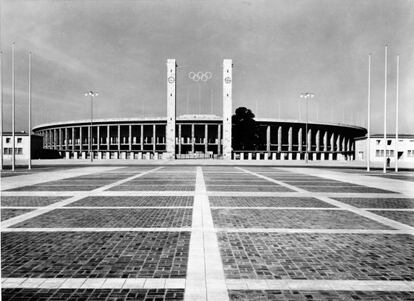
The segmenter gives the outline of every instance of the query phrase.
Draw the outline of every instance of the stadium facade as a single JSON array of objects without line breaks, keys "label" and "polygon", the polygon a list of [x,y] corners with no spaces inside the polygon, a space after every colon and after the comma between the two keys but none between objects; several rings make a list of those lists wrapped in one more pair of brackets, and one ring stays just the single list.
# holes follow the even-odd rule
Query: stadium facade
[{"label": "stadium facade", "polygon": [[[187,115],[176,118],[176,80],[177,64],[175,59],[168,59],[166,64],[167,116],[162,118],[117,119],[95,120],[91,126],[91,120],[77,121],[40,125],[33,129],[34,133],[43,136],[44,148],[58,151],[65,154],[66,158],[81,158],[85,159],[89,156],[98,159],[141,159],[214,158],[249,160],[303,160],[307,154],[310,160],[353,160],[355,156],[355,138],[365,136],[366,130],[360,127],[345,125],[321,123],[307,123],[291,120],[256,119],[263,142],[252,150],[242,150],[232,149],[232,122],[233,108],[232,104],[233,64],[231,59],[223,60],[222,80],[223,104],[223,117],[211,115]],[[202,71],[196,74],[201,81],[203,77]]]},{"label": "stadium facade", "polygon": [[[41,125],[34,127],[34,133],[43,137],[43,145],[45,149],[57,150],[69,158],[88,158],[91,141],[94,159],[153,159],[164,158],[166,153],[166,140],[167,118],[138,118],[136,119],[99,119],[93,121],[92,135],[90,129],[90,120],[72,121]],[[355,153],[355,138],[366,135],[366,129],[350,125],[309,122],[307,140],[305,133],[306,123],[294,120],[258,119],[257,121],[260,131],[267,142],[258,150],[244,151],[232,150],[232,159],[271,160],[303,160],[307,149],[310,160],[353,160]],[[175,126],[175,158],[221,158],[223,154],[223,121],[221,117],[210,115],[184,115],[177,118]]]}]

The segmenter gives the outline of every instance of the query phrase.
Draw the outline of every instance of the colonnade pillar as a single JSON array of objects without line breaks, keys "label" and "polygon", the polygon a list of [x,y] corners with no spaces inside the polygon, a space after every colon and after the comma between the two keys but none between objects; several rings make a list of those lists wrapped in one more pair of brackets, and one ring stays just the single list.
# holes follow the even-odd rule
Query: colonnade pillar
[{"label": "colonnade pillar", "polygon": [[266,129],[266,152],[270,153],[270,149],[271,137],[271,128],[269,124]]},{"label": "colonnade pillar", "polygon": [[281,153],[282,151],[282,126],[279,126],[278,129],[278,152]]}]

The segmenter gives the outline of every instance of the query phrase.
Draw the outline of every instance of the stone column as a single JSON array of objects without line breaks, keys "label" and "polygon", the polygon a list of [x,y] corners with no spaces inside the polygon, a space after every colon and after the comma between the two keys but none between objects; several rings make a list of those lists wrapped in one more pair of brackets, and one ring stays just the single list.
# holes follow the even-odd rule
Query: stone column
[{"label": "stone column", "polygon": [[65,127],[65,149],[67,152],[69,143],[68,138],[68,129],[69,128]]},{"label": "stone column", "polygon": [[270,125],[268,125],[266,131],[266,149],[267,153],[270,153],[271,135],[271,129]]},{"label": "stone column", "polygon": [[298,152],[301,152],[302,150],[302,128],[299,128],[298,135]]},{"label": "stone column", "polygon": [[278,152],[281,153],[282,151],[282,126],[279,126],[278,129],[278,137],[277,135],[278,141]]},{"label": "stone column", "polygon": [[182,146],[181,142],[182,136],[182,126],[180,123],[178,126],[178,139],[179,137],[178,142],[178,152],[181,156],[182,150]]},{"label": "stone column", "polygon": [[288,159],[291,160],[293,159],[293,152],[292,154],[293,148],[293,138],[292,127],[289,127],[288,134]]},{"label": "stone column", "polygon": [[144,126],[142,123],[140,126],[140,140],[141,150],[144,151]]},{"label": "stone column", "polygon": [[118,148],[118,152],[120,152],[121,148],[121,136],[120,125],[118,125],[117,128],[117,136],[118,142],[117,140]]},{"label": "stone column", "polygon": [[193,154],[195,151],[195,125],[193,124],[191,124],[191,150]]},{"label": "stone column", "polygon": [[231,142],[232,144],[232,67],[233,67],[231,59],[225,59],[223,62],[223,159],[231,160],[232,147]]},{"label": "stone column", "polygon": [[167,62],[167,115],[166,138],[166,156],[171,159],[175,159],[176,132],[175,134],[176,128],[176,65],[176,59],[168,59]]},{"label": "stone column", "polygon": [[334,138],[334,133],[331,134],[330,143],[330,148],[331,152],[334,152],[335,150],[334,142],[335,136]]},{"label": "stone column", "polygon": [[80,148],[80,153],[83,149],[83,143],[82,139],[83,139],[82,131],[82,127],[79,127],[79,132]]},{"label": "stone column", "polygon": [[62,132],[63,134],[63,129],[61,128],[59,128],[59,149],[62,150],[63,148],[63,136]]},{"label": "stone column", "polygon": [[218,128],[218,135],[217,133],[218,141],[218,149],[217,154],[220,155],[221,155],[221,126],[219,123]]},{"label": "stone column", "polygon": [[[88,141],[88,145],[87,147],[88,151],[92,151],[93,146],[92,131],[92,127],[90,126],[86,127],[88,128],[88,138],[87,143]],[[90,146],[90,150],[89,148]]]},{"label": "stone column", "polygon": [[340,149],[341,151],[340,146],[340,142],[341,136],[339,135],[337,136],[336,145],[336,149],[339,153]]},{"label": "stone column", "polygon": [[75,152],[75,127],[72,127],[72,134],[71,132],[72,136],[72,151]]},{"label": "stone column", "polygon": [[205,154],[209,153],[208,152],[208,124],[205,124]]},{"label": "stone column", "polygon": [[132,125],[129,125],[129,138],[128,136],[129,142],[129,151],[132,151]]},{"label": "stone column", "polygon": [[[153,151],[155,154],[156,148],[156,124],[153,124]],[[174,144],[175,146],[175,141]]]},{"label": "stone column", "polygon": [[98,124],[97,129],[97,151],[100,151],[100,145],[101,141],[100,132],[100,127]]},{"label": "stone column", "polygon": [[107,152],[109,152],[110,148],[110,142],[111,144],[110,137],[110,127],[111,126],[107,125],[107,142],[106,140],[107,148]]},{"label": "stone column", "polygon": [[312,144],[311,133],[312,135],[312,130],[310,129],[308,129],[307,138],[307,149],[308,153],[311,152],[312,148],[311,149]]},{"label": "stone column", "polygon": [[315,138],[316,142],[316,152],[320,152],[320,130],[317,130]]},{"label": "stone column", "polygon": [[328,133],[326,130],[323,137],[323,148],[324,152],[327,152],[328,150]]}]

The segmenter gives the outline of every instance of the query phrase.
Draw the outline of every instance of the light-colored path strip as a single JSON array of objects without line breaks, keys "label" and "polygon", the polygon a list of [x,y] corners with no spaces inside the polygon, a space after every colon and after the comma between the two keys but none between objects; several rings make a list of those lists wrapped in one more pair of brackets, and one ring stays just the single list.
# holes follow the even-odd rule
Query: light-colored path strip
[{"label": "light-colored path strip", "polygon": [[118,278],[2,278],[1,288],[21,288],[54,289],[164,289],[169,288],[180,289],[184,289],[186,284],[186,280],[181,278],[130,278],[126,279]]},{"label": "light-colored path strip", "polygon": [[42,172],[31,174],[23,175],[19,176],[7,177],[1,179],[1,190],[6,190],[26,186],[38,184],[50,181],[60,180],[62,179],[81,176],[101,172],[105,172],[117,169],[120,169],[120,167],[82,167],[80,168],[69,169],[54,171],[46,172]]},{"label": "light-colored path strip", "polygon": [[[86,209],[90,210],[107,209],[190,209],[193,207],[189,206],[66,206],[58,209]],[[41,207],[37,206],[33,207],[15,206],[7,206],[5,207],[1,207],[1,210],[10,209],[38,209]],[[325,209],[329,209],[331,208],[327,208]]]},{"label": "light-colored path strip", "polygon": [[193,210],[193,228],[190,244],[189,256],[187,274],[187,280],[185,292],[185,300],[207,300],[214,301],[218,300],[223,301],[229,300],[228,295],[221,258],[210,209],[203,174],[201,167],[197,167],[196,184],[196,189]]},{"label": "light-colored path strip", "polygon": [[[89,191],[90,196],[111,196],[115,197],[130,196],[183,196],[193,196],[195,191]],[[73,196],[78,194],[88,192],[86,191],[6,191],[1,193],[2,196]]]},{"label": "light-colored path strip", "polygon": [[18,223],[22,222],[26,220],[40,215],[51,211],[55,209],[63,207],[81,199],[90,195],[96,192],[100,192],[104,190],[109,189],[115,186],[119,185],[128,181],[145,175],[163,168],[164,167],[158,167],[132,176],[95,189],[96,190],[82,192],[77,195],[67,199],[52,204],[24,214],[18,216],[7,220],[1,223],[1,227],[2,229],[10,227]]},{"label": "light-colored path strip", "polygon": [[[336,207],[350,211],[356,214],[360,215],[393,228],[405,232],[406,234],[410,234],[414,235],[414,228],[402,223],[396,221],[373,213],[360,208],[355,207],[350,205],[333,199],[326,196],[322,193],[316,193],[314,194],[310,192],[310,196],[330,204]],[[292,185],[285,183],[281,181],[275,180],[268,177],[242,168],[237,168],[248,173],[269,181],[286,187],[296,191],[304,193],[309,192],[304,189],[296,187]],[[314,169],[310,169],[319,176],[321,171]],[[307,172],[307,169],[295,169],[296,172],[306,170]],[[309,171],[305,174],[313,175]],[[324,177],[328,179],[332,179],[328,176]],[[291,171],[291,169],[286,169],[287,171]],[[364,182],[359,184],[364,185]]]},{"label": "light-colored path strip", "polygon": [[291,228],[293,229],[287,228],[216,228],[216,232],[249,233],[285,233],[289,234],[290,233],[294,234],[303,233],[310,233],[317,234],[315,233],[324,234],[407,234],[407,231],[397,230],[393,230],[359,229],[307,229],[309,228],[303,229],[299,228],[297,229]]},{"label": "light-colored path strip", "polygon": [[367,280],[292,280],[288,279],[284,280],[265,280],[243,279],[227,279],[226,283],[229,290],[305,290],[344,291],[414,291],[414,281],[389,281]]}]

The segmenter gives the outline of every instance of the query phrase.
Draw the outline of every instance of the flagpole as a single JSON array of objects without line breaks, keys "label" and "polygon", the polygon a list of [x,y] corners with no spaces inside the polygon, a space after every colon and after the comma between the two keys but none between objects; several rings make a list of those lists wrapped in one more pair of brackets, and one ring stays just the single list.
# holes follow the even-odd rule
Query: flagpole
[{"label": "flagpole", "polygon": [[28,123],[29,127],[28,131],[29,145],[29,150],[28,148],[29,154],[28,168],[29,170],[31,169],[32,161],[32,150],[31,152],[32,147],[31,134],[32,130],[31,113],[32,115],[31,100],[31,75],[32,69],[31,71],[32,64],[32,60],[31,62],[32,57],[32,53],[30,51],[29,53],[29,116]]},{"label": "flagpole", "polygon": [[399,115],[399,55],[397,55],[397,72],[396,95],[396,127],[395,132],[396,130],[395,137],[395,172],[398,172],[398,135],[399,119],[398,121]]},{"label": "flagpole", "polygon": [[15,44],[13,41],[12,46],[12,169],[14,172],[15,168]]},{"label": "flagpole", "polygon": [[2,51],[0,51],[0,170],[3,170],[3,91],[2,72]]},{"label": "flagpole", "polygon": [[367,140],[366,145],[367,153],[366,158],[367,170],[369,173],[370,169],[370,137],[371,133],[370,129],[371,123],[371,117],[370,119],[371,113],[371,54],[369,54],[368,57],[368,111],[367,116]]},{"label": "flagpole", "polygon": [[383,173],[386,173],[387,163],[387,132],[387,119],[386,121],[387,113],[387,45],[385,45],[385,68],[384,77],[385,81],[384,92],[384,152],[383,169]]}]

